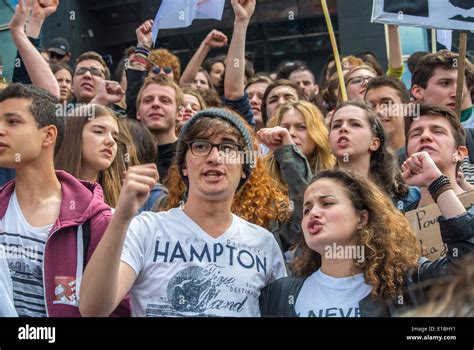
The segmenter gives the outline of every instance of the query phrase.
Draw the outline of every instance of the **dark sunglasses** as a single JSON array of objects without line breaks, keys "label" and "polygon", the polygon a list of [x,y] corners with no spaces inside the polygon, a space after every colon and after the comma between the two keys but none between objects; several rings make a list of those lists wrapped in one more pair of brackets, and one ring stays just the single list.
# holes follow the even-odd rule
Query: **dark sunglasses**
[{"label": "dark sunglasses", "polygon": [[91,75],[99,77],[104,77],[105,75],[105,73],[101,70],[97,68],[93,67],[80,67],[75,70],[75,75],[81,75],[85,74],[88,70],[91,74]]},{"label": "dark sunglasses", "polygon": [[67,55],[61,55],[55,52],[49,51],[48,53],[50,58],[52,59],[56,59],[60,60],[64,58]]},{"label": "dark sunglasses", "polygon": [[155,65],[155,66],[152,67],[151,70],[154,74],[160,74],[161,70],[162,71],[166,74],[170,74],[172,72],[172,68],[168,66],[163,68],[159,68],[161,67]]}]

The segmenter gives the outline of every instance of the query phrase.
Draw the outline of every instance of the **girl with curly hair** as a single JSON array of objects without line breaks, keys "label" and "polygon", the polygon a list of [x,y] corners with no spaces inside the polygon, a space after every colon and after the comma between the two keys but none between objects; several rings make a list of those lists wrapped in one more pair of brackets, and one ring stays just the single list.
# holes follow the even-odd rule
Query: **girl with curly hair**
[{"label": "girl with curly hair", "polygon": [[367,176],[383,189],[401,211],[408,211],[420,197],[420,192],[418,188],[408,186],[402,181],[400,169],[393,154],[389,151],[385,133],[382,125],[372,108],[362,101],[349,101],[337,108],[330,121],[329,128],[329,141],[332,152],[337,159],[337,164],[339,168],[351,169]]},{"label": "girl with curly hair", "polygon": [[397,210],[383,191],[366,177],[357,172],[340,169],[322,171],[315,176],[305,192],[302,225],[305,243],[302,254],[295,261],[296,277],[283,278],[273,282],[263,290],[261,298],[261,313],[268,316],[337,317],[389,316],[400,309],[407,308],[419,303],[423,294],[419,287],[423,281],[449,272],[455,260],[472,252],[474,248],[472,241],[474,234],[474,206],[467,212],[448,183],[440,186],[443,176],[427,153],[423,152],[414,155],[405,163],[404,180],[416,186],[433,186],[431,193],[436,200],[442,216],[439,219],[442,238],[447,245],[447,255],[434,261],[422,258],[416,236],[403,214]]}]

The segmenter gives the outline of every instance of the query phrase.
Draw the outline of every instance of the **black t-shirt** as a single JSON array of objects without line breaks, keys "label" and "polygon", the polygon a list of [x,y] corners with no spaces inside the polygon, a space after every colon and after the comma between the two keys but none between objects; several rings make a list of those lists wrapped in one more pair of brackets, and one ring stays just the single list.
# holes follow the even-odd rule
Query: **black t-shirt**
[{"label": "black t-shirt", "polygon": [[167,178],[169,168],[174,160],[176,151],[177,142],[168,144],[158,145],[158,153],[156,163],[158,170],[160,178],[160,182],[162,182]]}]

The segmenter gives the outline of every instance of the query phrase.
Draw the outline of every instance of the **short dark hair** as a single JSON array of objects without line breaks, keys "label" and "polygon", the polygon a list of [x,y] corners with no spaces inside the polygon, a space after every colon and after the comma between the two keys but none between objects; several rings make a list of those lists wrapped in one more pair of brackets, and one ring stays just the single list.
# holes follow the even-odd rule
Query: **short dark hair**
[{"label": "short dark hair", "polygon": [[280,64],[277,69],[277,75],[276,79],[278,80],[285,79],[289,79],[290,74],[295,70],[297,69],[304,70],[308,69],[306,64],[302,61],[297,60],[295,61],[285,61],[281,63]]},{"label": "short dark hair", "polygon": [[299,100],[303,100],[305,99],[303,91],[298,85],[288,80],[282,79],[279,80],[276,80],[268,86],[262,98],[262,103],[261,107],[262,119],[264,123],[265,127],[270,117],[272,116],[268,116],[267,111],[266,102],[268,98],[268,97],[272,90],[280,86],[287,86],[293,88],[296,92]]},{"label": "short dark hair", "polygon": [[217,63],[221,63],[225,66],[226,65],[225,61],[225,57],[224,55],[221,55],[209,58],[208,58],[203,62],[202,67],[205,70],[210,74],[210,73],[212,70],[213,65]]},{"label": "short dark hair", "polygon": [[410,94],[403,82],[392,76],[382,75],[374,78],[370,80],[367,84],[365,95],[367,95],[368,91],[372,89],[375,89],[383,87],[388,87],[392,88],[397,91],[397,93],[400,98],[402,103],[410,103]]},{"label": "short dark hair", "polygon": [[[423,88],[426,88],[429,80],[433,75],[436,68],[441,68],[445,70],[458,70],[456,68],[459,64],[459,55],[448,50],[441,50],[441,51],[423,56],[417,64],[413,73],[412,80],[412,86],[417,85]],[[470,72],[471,66],[470,62],[466,59],[465,74],[467,86],[470,86],[472,78]]]},{"label": "short dark hair", "polygon": [[103,66],[105,75],[105,79],[108,80],[110,79],[110,71],[107,65],[107,64],[103,58],[99,53],[92,51],[82,53],[76,60],[75,65],[76,66],[81,62],[87,60],[94,60],[98,62]]},{"label": "short dark hair", "polygon": [[38,129],[51,125],[55,126],[57,130],[57,134],[54,152],[56,154],[63,140],[65,128],[64,115],[57,116],[57,109],[59,100],[47,90],[31,85],[27,85],[12,83],[2,90],[0,90],[0,102],[11,99],[24,99],[30,101],[29,109],[37,124]]},{"label": "short dark hair", "polygon": [[[419,117],[427,116],[436,117],[442,117],[448,120],[451,126],[452,132],[455,142],[456,147],[462,146],[466,146],[466,132],[464,128],[461,124],[459,118],[455,112],[451,109],[447,107],[435,105],[427,104],[419,104]],[[406,138],[405,145],[406,147],[408,143],[408,134],[410,130],[414,118],[406,118],[405,123],[405,134]]]},{"label": "short dark hair", "polygon": [[296,72],[309,72],[313,79],[313,83],[316,84],[317,84],[317,81],[315,76],[311,70],[309,68],[305,67],[299,67],[295,69],[289,74],[288,79],[292,76],[290,75]]},{"label": "short dark hair", "polygon": [[408,57],[407,64],[409,70],[412,75],[414,71],[416,67],[416,66],[421,59],[429,53],[425,51],[418,51],[413,53]]}]

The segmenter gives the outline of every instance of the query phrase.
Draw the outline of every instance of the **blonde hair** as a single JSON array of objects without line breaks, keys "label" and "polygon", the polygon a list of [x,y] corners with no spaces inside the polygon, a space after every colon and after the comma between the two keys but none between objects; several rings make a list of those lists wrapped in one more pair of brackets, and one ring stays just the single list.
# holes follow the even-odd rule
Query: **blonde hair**
[{"label": "blonde hair", "polygon": [[[285,113],[291,110],[298,110],[304,118],[306,129],[311,139],[315,142],[316,146],[313,152],[307,159],[312,172],[316,173],[322,170],[333,168],[336,162],[335,158],[332,154],[329,142],[329,133],[324,122],[324,117],[321,111],[311,103],[303,100],[295,102],[291,101],[281,105],[275,112],[275,116],[268,122],[268,127],[274,127],[280,125]],[[267,157],[269,172],[277,181],[284,193],[288,193],[288,187],[282,176],[278,163],[272,151]]]}]

